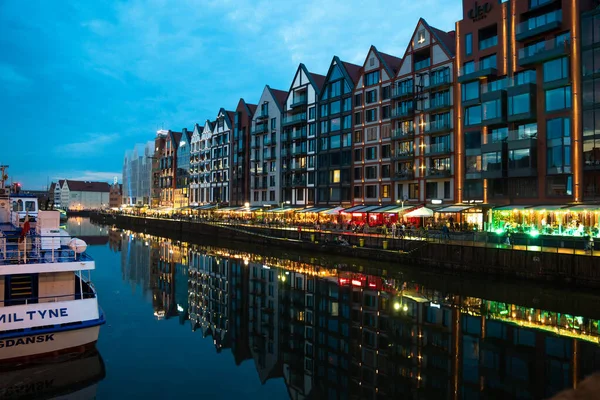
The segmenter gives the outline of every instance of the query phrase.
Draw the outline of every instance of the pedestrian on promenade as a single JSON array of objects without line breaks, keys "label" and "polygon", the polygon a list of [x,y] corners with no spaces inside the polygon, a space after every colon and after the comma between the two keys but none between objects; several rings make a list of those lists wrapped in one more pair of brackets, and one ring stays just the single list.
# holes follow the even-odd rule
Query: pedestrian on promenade
[{"label": "pedestrian on promenade", "polygon": [[445,223],[442,228],[442,236],[444,240],[450,240],[449,229],[447,225]]}]

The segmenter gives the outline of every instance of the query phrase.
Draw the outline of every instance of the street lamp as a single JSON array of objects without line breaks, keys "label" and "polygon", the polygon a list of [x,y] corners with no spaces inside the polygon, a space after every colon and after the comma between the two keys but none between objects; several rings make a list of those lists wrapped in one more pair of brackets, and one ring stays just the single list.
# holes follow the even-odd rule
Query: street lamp
[{"label": "street lamp", "polygon": [[292,203],[289,201],[282,201],[281,203],[281,207],[279,208],[283,209],[284,204],[288,205]]}]

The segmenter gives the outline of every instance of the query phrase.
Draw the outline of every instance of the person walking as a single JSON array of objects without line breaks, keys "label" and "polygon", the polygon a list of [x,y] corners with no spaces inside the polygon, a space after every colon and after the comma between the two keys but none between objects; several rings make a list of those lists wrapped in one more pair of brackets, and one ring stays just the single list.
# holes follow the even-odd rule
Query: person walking
[{"label": "person walking", "polygon": [[442,238],[445,240],[450,240],[449,228],[448,227],[445,223],[442,228]]}]

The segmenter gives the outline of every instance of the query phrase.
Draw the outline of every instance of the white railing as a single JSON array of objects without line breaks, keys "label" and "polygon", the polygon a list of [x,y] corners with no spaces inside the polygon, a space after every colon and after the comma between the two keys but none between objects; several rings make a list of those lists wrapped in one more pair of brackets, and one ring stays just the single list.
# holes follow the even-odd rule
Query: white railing
[{"label": "white railing", "polygon": [[5,264],[27,264],[80,261],[87,259],[85,254],[78,254],[73,250],[65,245],[66,243],[61,244],[61,241],[72,240],[67,236],[28,235],[22,238],[9,238],[0,231],[0,265]]}]

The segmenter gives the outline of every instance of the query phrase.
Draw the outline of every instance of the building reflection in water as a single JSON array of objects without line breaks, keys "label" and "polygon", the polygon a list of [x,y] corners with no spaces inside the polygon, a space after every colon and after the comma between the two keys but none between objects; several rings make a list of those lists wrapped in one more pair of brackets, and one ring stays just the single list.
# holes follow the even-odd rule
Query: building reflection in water
[{"label": "building reflection in water", "polygon": [[123,277],[151,292],[155,315],[160,318],[179,317],[181,321],[189,319],[192,330],[201,330],[203,337],[212,338],[216,351],[230,349],[237,364],[253,359],[261,384],[270,379],[284,379],[291,398],[375,399],[412,397],[437,399],[482,398],[546,398],[565,388],[574,388],[581,379],[600,368],[600,320],[472,297],[467,294],[446,293],[405,280],[399,273],[395,278],[352,272],[344,265],[328,269],[313,264],[206,246],[197,246],[125,231],[121,236]]}]

